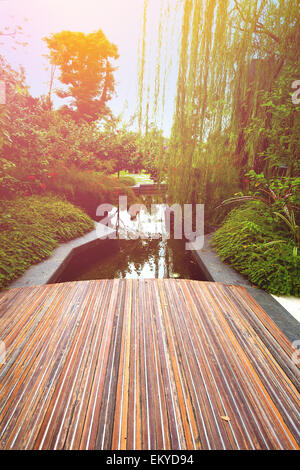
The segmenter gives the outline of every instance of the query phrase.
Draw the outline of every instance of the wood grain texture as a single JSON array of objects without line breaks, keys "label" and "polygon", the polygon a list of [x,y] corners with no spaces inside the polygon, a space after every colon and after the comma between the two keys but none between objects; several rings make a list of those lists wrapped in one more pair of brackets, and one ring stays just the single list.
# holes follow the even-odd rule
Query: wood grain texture
[{"label": "wood grain texture", "polygon": [[0,448],[5,449],[251,449],[299,449],[299,369],[292,359],[294,349],[285,336],[244,288],[216,283],[169,279],[159,280],[132,280],[128,279],[73,282],[10,290],[0,295],[0,338],[6,345],[7,354],[5,363],[0,366]]}]

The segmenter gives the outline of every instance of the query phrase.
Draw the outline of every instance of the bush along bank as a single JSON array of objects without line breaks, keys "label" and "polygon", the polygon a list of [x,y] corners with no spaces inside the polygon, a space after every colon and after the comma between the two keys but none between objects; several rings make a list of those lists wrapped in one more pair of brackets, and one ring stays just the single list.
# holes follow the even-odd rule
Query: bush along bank
[{"label": "bush along bank", "polygon": [[288,229],[279,216],[277,216],[263,204],[258,201],[253,201],[232,210],[213,237],[212,244],[223,261],[227,261],[239,272],[245,275],[251,282],[272,294],[300,296],[300,256],[294,241]]},{"label": "bush along bank", "polygon": [[103,203],[117,204],[119,194],[128,195],[128,202],[134,202],[136,198],[131,188],[135,183],[134,179],[129,177],[118,177],[94,171],[84,170],[80,170],[74,166],[69,168],[58,162],[55,169],[51,168],[34,172],[27,169],[19,168],[12,168],[9,178],[9,187],[7,181],[1,195],[1,184],[0,187],[0,195],[2,199],[14,199],[18,195],[27,197],[36,194],[42,195],[49,194],[53,194],[65,199],[84,210],[91,218],[95,219],[97,207]]},{"label": "bush along bank", "polygon": [[34,195],[26,197],[18,197],[13,200],[0,201],[0,289],[7,287],[9,283],[24,273],[30,266],[43,260],[51,255],[53,250],[58,244],[83,235],[93,229],[95,225],[93,220],[79,208],[74,206],[69,202],[61,200],[57,196],[45,195]]}]

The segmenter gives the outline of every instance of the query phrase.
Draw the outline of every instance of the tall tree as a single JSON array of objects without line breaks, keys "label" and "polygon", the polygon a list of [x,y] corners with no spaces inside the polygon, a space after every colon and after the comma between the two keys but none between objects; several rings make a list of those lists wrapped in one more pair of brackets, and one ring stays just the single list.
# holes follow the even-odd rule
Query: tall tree
[{"label": "tall tree", "polygon": [[112,65],[112,60],[116,60],[119,57],[117,47],[109,41],[101,30],[87,34],[79,32],[64,31],[54,34],[49,37],[45,38],[47,44],[50,51],[49,59],[51,63],[59,67],[61,73],[59,78],[62,83],[69,88],[57,91],[58,96],[62,98],[72,97],[71,107],[64,108],[77,120],[84,120],[90,122],[94,121],[109,113],[107,103],[111,98],[115,90],[115,83],[113,73],[115,69]]}]

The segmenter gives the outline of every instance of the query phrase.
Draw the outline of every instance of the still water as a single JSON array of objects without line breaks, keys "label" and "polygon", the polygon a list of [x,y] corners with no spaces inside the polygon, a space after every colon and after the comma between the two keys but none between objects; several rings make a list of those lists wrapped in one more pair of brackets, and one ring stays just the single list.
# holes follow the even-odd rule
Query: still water
[{"label": "still water", "polygon": [[141,208],[136,217],[132,217],[128,211],[115,209],[109,213],[112,227],[117,227],[117,239],[110,239],[100,240],[96,247],[90,248],[74,257],[59,278],[58,282],[81,280],[122,278],[176,278],[200,280],[205,280],[205,276],[201,271],[197,263],[193,258],[191,251],[185,249],[185,240],[176,240],[166,226],[164,215],[165,208],[164,204],[158,204],[151,209]]}]

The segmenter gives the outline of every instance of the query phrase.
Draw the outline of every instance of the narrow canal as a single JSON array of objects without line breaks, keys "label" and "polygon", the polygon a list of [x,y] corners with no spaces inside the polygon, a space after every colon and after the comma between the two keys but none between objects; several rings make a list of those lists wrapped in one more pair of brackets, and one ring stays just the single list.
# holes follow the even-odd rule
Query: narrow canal
[{"label": "narrow canal", "polygon": [[120,211],[114,210],[109,213],[112,227],[117,228],[117,235],[115,239],[100,240],[96,247],[90,248],[73,257],[57,281],[62,282],[80,280],[126,278],[175,278],[201,280],[206,280],[198,264],[194,259],[191,251],[186,249],[186,241],[182,239],[174,239],[174,233],[166,228],[165,216],[165,204],[156,204],[155,208],[148,209],[142,208],[134,218],[126,210]]}]

